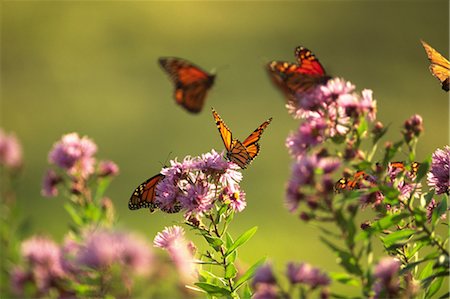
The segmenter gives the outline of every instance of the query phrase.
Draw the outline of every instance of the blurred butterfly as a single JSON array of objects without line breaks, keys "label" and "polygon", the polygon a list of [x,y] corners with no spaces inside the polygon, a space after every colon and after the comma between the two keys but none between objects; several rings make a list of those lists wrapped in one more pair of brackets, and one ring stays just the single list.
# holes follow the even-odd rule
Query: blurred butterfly
[{"label": "blurred butterfly", "polygon": [[258,142],[264,130],[271,122],[272,118],[270,118],[264,122],[242,142],[236,139],[233,139],[232,133],[214,109],[211,109],[218,129],[224,144],[227,151],[226,155],[229,161],[236,163],[240,168],[245,169],[250,162],[258,155],[260,148]]},{"label": "blurred butterfly", "polygon": [[421,41],[422,44],[427,54],[428,58],[431,63],[429,68],[431,73],[439,80],[441,84],[443,89],[448,92],[450,85],[450,62],[443,56],[433,48],[425,42]]},{"label": "blurred butterfly", "polygon": [[177,103],[182,106],[188,111],[192,113],[198,113],[202,110],[207,93],[214,83],[215,75],[206,72],[197,66],[186,60],[174,57],[164,57],[159,58],[159,62],[162,67],[169,75],[174,84],[175,88],[174,97]]},{"label": "blurred butterfly", "polygon": [[[334,188],[337,193],[343,190],[356,190],[368,184],[363,184],[364,181],[372,183],[375,183],[375,177],[371,176],[364,171],[357,171],[352,177],[348,178],[342,178],[338,180],[335,184]],[[405,162],[390,162],[388,166],[393,170],[397,169],[401,172],[406,171]],[[412,168],[410,172],[411,176],[416,176],[420,165],[421,164],[417,162],[413,162],[410,167]]]},{"label": "blurred butterfly", "polygon": [[315,55],[308,49],[301,46],[296,48],[295,53],[298,63],[275,61],[270,62],[267,66],[268,73],[272,80],[290,100],[297,92],[305,93],[310,91],[319,85],[325,84],[331,77],[326,74],[325,70]]}]

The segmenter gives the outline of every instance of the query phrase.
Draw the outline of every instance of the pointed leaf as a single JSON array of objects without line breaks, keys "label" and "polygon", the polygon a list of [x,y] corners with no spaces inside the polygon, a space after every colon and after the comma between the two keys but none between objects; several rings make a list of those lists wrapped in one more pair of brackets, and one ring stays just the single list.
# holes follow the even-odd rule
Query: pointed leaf
[{"label": "pointed leaf", "polygon": [[225,268],[225,278],[228,279],[236,277],[237,271],[237,270],[233,263],[229,263]]},{"label": "pointed leaf", "polygon": [[385,247],[388,248],[396,244],[403,244],[408,241],[409,238],[416,233],[416,230],[410,229],[402,229],[404,230],[399,230],[392,233],[386,236],[381,238]]},{"label": "pointed leaf", "polygon": [[252,228],[243,233],[242,235],[238,237],[236,241],[229,247],[225,255],[226,256],[230,254],[240,246],[241,246],[246,242],[256,233],[257,229],[256,225],[255,227]]},{"label": "pointed leaf", "polygon": [[265,257],[259,260],[248,269],[237,281],[235,285],[235,290],[239,289],[245,282],[253,277],[257,269],[265,262],[266,258]]},{"label": "pointed leaf", "polygon": [[230,296],[231,294],[231,292],[229,290],[219,286],[217,286],[213,284],[202,282],[198,282],[194,284],[197,286],[208,293],[209,295],[216,296]]}]

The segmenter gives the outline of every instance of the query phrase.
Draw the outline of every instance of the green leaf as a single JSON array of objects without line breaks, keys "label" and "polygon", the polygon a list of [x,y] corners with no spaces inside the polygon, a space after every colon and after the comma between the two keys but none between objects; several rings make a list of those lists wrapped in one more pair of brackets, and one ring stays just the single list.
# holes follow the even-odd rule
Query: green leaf
[{"label": "green leaf", "polygon": [[224,242],[220,239],[216,237],[211,236],[207,234],[203,234],[203,235],[205,239],[212,248],[216,251],[220,251],[221,246],[223,243]]},{"label": "green leaf", "polygon": [[96,192],[94,198],[94,203],[100,203],[100,201],[103,197],[111,181],[111,179],[109,178],[100,178],[97,185]]},{"label": "green leaf", "polygon": [[442,283],[444,279],[444,277],[438,277],[433,281],[427,290],[426,293],[425,297],[428,298],[432,298],[432,296],[438,292],[442,285]]},{"label": "green leaf", "polygon": [[360,284],[358,279],[357,279],[353,276],[346,273],[342,273],[333,272],[329,273],[329,274],[333,281],[336,281],[345,285],[355,286],[359,286]]},{"label": "green leaf", "polygon": [[248,269],[237,281],[235,285],[235,290],[238,290],[245,282],[253,277],[257,269],[265,262],[266,258],[265,257],[259,260]]},{"label": "green leaf", "polygon": [[320,237],[321,241],[326,244],[329,248],[337,254],[338,258],[338,263],[348,272],[359,276],[362,275],[362,271],[358,264],[358,261],[348,252],[339,248],[339,247],[335,245],[326,239],[322,237]]},{"label": "green leaf", "polygon": [[226,240],[225,240],[226,242],[225,243],[227,248],[228,248],[233,244],[233,240],[230,234],[227,231],[226,236]]},{"label": "green leaf", "polygon": [[244,289],[242,298],[245,299],[251,299],[252,297],[252,292],[248,284],[247,283]]},{"label": "green leaf", "polygon": [[209,295],[214,296],[230,296],[231,294],[231,292],[227,289],[213,284],[202,282],[198,282],[194,284],[197,286],[208,293]]},{"label": "green leaf", "polygon": [[360,123],[358,127],[357,128],[357,132],[358,136],[362,137],[367,130],[368,128],[368,124],[365,118],[363,117],[360,118]]},{"label": "green leaf", "polygon": [[431,158],[429,158],[421,163],[420,164],[417,173],[416,177],[415,182],[418,183],[427,175],[428,170],[430,166],[430,164]]},{"label": "green leaf", "polygon": [[233,263],[230,263],[226,265],[225,270],[225,278],[228,279],[236,277],[237,271],[237,270]]},{"label": "green leaf", "polygon": [[255,227],[252,228],[243,233],[242,235],[237,238],[237,239],[227,250],[225,257],[232,253],[235,250],[246,242],[256,233],[257,229],[256,225]]},{"label": "green leaf", "polygon": [[446,213],[447,209],[447,200],[444,196],[441,201],[433,211],[432,216],[432,222],[433,226],[435,225],[442,215]]},{"label": "green leaf", "polygon": [[407,252],[406,257],[409,259],[413,257],[419,250],[430,243],[429,237],[425,238],[421,238],[420,240],[415,240],[415,242],[412,249],[411,250]]},{"label": "green leaf", "polygon": [[431,275],[433,271],[433,267],[434,261],[431,261],[423,268],[419,276],[417,277],[421,280],[425,279],[425,278],[430,276]]},{"label": "green leaf", "polygon": [[386,229],[398,224],[403,219],[408,217],[410,215],[407,213],[401,213],[397,214],[394,214],[388,215],[372,223],[370,230],[377,231],[375,232],[380,232]]},{"label": "green leaf", "polygon": [[386,248],[389,248],[394,245],[399,244],[404,244],[412,235],[416,233],[416,230],[410,229],[402,229],[404,230],[399,230],[392,233],[391,233],[385,237],[380,238],[383,242],[383,243]]},{"label": "green leaf", "polygon": [[67,203],[63,205],[65,209],[69,214],[72,219],[75,223],[76,225],[81,226],[85,223],[84,222],[82,218],[79,214],[79,212],[69,203]]}]

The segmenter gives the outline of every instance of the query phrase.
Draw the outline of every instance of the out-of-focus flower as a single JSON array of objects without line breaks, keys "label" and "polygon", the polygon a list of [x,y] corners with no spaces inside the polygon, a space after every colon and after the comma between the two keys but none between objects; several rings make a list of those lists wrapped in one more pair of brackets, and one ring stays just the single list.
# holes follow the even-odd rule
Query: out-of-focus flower
[{"label": "out-of-focus flower", "polygon": [[0,127],[0,164],[4,165],[8,168],[15,170],[19,169],[22,165],[22,148],[20,143],[14,133],[6,134]]},{"label": "out-of-focus flower", "polygon": [[398,294],[399,288],[399,284],[398,273],[401,264],[399,260],[391,257],[383,257],[376,266],[374,270],[374,276],[376,279],[374,286],[375,295],[374,298],[396,298]]},{"label": "out-of-focus flower", "polygon": [[328,127],[328,125],[323,118],[311,118],[303,122],[302,122],[297,131],[289,136],[286,141],[286,144],[292,156],[297,157],[305,153],[306,150],[323,142],[325,137],[325,132]]},{"label": "out-of-focus flower", "polygon": [[415,114],[405,121],[404,125],[404,129],[402,132],[405,140],[408,144],[414,137],[418,137],[424,129],[423,126],[423,120],[421,116],[417,114]]},{"label": "out-of-focus flower", "polygon": [[279,289],[277,285],[264,283],[259,283],[261,284],[256,285],[254,289],[255,289],[253,294],[252,297],[254,299],[278,299],[281,297],[278,293]]},{"label": "out-of-focus flower", "polygon": [[201,216],[210,211],[216,202],[216,200],[229,200],[230,206],[236,211],[242,211],[245,207],[245,194],[240,188],[239,183],[242,179],[242,174],[237,170],[237,166],[233,163],[224,160],[222,156],[213,150],[209,153],[204,154],[200,157],[186,157],[181,164],[175,160],[170,161],[171,166],[162,169],[161,173],[165,176],[156,187],[156,193],[155,202],[162,211],[169,212],[177,212],[184,209],[186,220],[195,216]]},{"label": "out-of-focus flower", "polygon": [[39,236],[35,236],[27,240],[22,243],[21,251],[22,255],[30,268],[31,274],[39,292],[47,292],[50,287],[57,285],[58,281],[66,276],[61,263],[61,252],[59,246],[51,240],[47,238]]},{"label": "out-of-focus flower", "polygon": [[276,284],[276,279],[273,273],[272,267],[271,264],[267,263],[258,268],[254,275],[252,282],[252,286],[254,286],[261,283],[266,284]]},{"label": "out-of-focus flower", "polygon": [[180,276],[182,281],[185,283],[193,282],[196,276],[196,269],[193,261],[192,248],[188,243],[184,235],[184,229],[181,227],[176,225],[171,227],[166,227],[163,231],[158,233],[155,238],[153,243],[155,247],[161,248],[167,251],[173,262]]},{"label": "out-of-focus flower", "polygon": [[290,262],[287,266],[287,276],[292,284],[301,283],[309,285],[311,288],[315,288],[319,286],[326,286],[330,284],[331,280],[326,274],[321,272],[318,268],[313,267],[306,263],[299,263],[301,264]]},{"label": "out-of-focus flower", "polygon": [[117,264],[125,268],[128,274],[144,275],[149,273],[152,268],[153,255],[149,246],[144,240],[134,235],[128,233],[115,231],[103,230],[96,230],[94,231],[86,231],[84,235],[84,239],[82,244],[77,253],[77,260],[79,264],[92,268],[100,270],[106,270],[115,264]]},{"label": "out-of-focus flower", "polygon": [[119,168],[115,162],[107,160],[105,161],[100,161],[98,167],[98,174],[100,177],[113,176],[117,176],[119,173]]},{"label": "out-of-focus flower", "polygon": [[93,157],[97,150],[97,146],[92,140],[85,136],[81,138],[79,137],[78,133],[71,133],[62,136],[61,140],[55,143],[48,156],[49,162],[67,171],[71,175],[79,175],[85,178],[94,172],[95,157]]},{"label": "out-of-focus flower", "polygon": [[24,296],[24,293],[25,287],[27,283],[31,283],[33,282],[33,278],[32,273],[25,271],[19,267],[15,267],[11,272],[10,276],[11,292],[17,296]]},{"label": "out-of-focus flower", "polygon": [[62,183],[62,177],[57,174],[54,170],[50,169],[46,171],[46,173],[43,180],[41,194],[45,197],[54,197],[58,195],[58,190],[56,187],[61,181]]},{"label": "out-of-focus flower", "polygon": [[438,149],[433,153],[432,157],[432,161],[430,170],[427,175],[427,179],[428,185],[436,191],[436,194],[450,193],[450,148],[447,144],[444,149]]}]

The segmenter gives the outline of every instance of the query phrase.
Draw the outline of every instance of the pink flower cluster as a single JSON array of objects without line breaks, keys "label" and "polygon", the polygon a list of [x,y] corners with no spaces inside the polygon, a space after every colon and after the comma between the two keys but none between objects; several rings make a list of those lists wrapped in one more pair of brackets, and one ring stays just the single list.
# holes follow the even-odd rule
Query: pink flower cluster
[{"label": "pink flower cluster", "polygon": [[154,239],[154,246],[161,248],[167,251],[179,274],[181,279],[185,283],[192,283],[196,277],[196,270],[193,257],[195,246],[187,241],[184,235],[185,235],[184,229],[179,226],[175,225],[171,227],[166,227],[163,231],[158,233]]},{"label": "pink flower cluster", "polygon": [[22,159],[22,148],[17,138],[14,133],[6,134],[0,127],[0,165],[3,165],[12,170],[16,170],[20,168],[23,162]]},{"label": "pink flower cluster", "polygon": [[[148,275],[153,269],[154,257],[150,247],[143,239],[128,233],[100,229],[85,231],[80,241],[76,241],[71,237],[67,237],[62,247],[46,237],[36,236],[23,242],[21,251],[24,262],[23,266],[18,266],[11,272],[11,288],[17,296],[45,297],[52,290],[57,291],[61,297],[75,297],[68,283],[81,283],[85,278],[92,277],[93,271],[105,274],[112,269],[120,268],[124,277],[131,277],[135,275]],[[28,285],[32,285],[36,288],[33,294],[29,293]]]},{"label": "pink flower cluster", "polygon": [[57,185],[64,181],[64,175],[60,173],[62,171],[71,180],[71,187],[73,192],[80,192],[80,186],[95,173],[98,177],[115,176],[119,173],[119,167],[112,161],[100,161],[96,170],[96,165],[97,161],[95,157],[97,150],[97,145],[89,138],[85,136],[81,137],[76,133],[71,133],[62,136],[61,140],[55,143],[49,153],[48,158],[49,163],[55,166],[59,171],[52,169],[47,170],[43,180],[42,189],[42,195],[46,197],[55,197],[58,193]]},{"label": "pink flower cluster", "polygon": [[167,212],[176,212],[180,210],[184,210],[186,219],[196,216],[201,216],[210,211],[214,206],[217,200],[228,205],[235,211],[241,211],[246,207],[245,194],[240,188],[239,182],[242,180],[242,175],[235,164],[224,160],[220,154],[213,150],[209,153],[204,154],[200,157],[187,157],[181,162],[174,160],[170,161],[171,166],[165,168],[160,172],[166,177],[156,186],[156,195],[155,199],[156,203],[161,210]]}]

